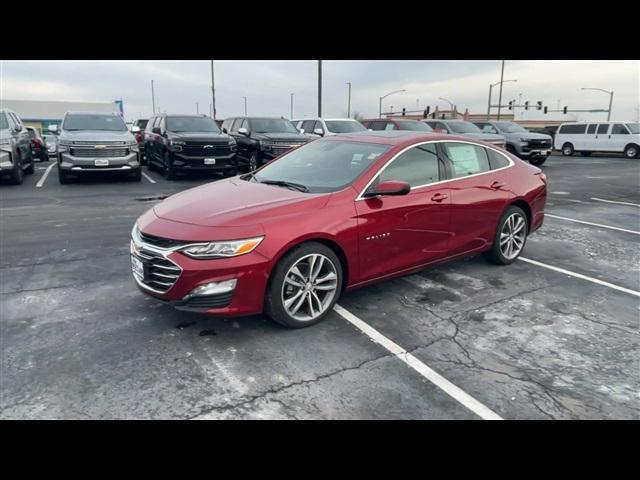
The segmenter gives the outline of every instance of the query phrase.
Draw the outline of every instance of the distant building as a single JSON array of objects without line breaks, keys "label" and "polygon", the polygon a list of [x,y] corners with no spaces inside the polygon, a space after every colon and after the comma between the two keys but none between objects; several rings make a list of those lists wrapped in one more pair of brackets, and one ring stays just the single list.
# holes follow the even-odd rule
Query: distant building
[{"label": "distant building", "polygon": [[52,101],[13,100],[3,99],[0,102],[0,108],[6,108],[14,111],[21,118],[25,125],[36,128],[42,132],[47,131],[51,125],[57,125],[59,128],[65,113],[68,111],[88,111],[121,112],[121,106],[115,102],[74,102]]}]

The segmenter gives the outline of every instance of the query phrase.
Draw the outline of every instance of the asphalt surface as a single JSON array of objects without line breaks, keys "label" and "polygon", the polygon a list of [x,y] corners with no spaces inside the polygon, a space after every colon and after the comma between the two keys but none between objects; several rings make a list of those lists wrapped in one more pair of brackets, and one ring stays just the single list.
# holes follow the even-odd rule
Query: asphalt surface
[{"label": "asphalt surface", "polygon": [[[343,419],[477,419],[479,415],[336,313],[314,327],[298,330],[286,330],[262,316],[226,319],[179,312],[140,293],[131,277],[128,252],[130,231],[136,218],[162,197],[218,178],[196,177],[170,182],[149,171],[140,183],[116,179],[90,179],[77,184],[59,185],[55,167],[42,183],[48,164],[40,164],[20,187],[0,182],[0,306],[1,380],[0,419],[222,418]],[[640,248],[640,161],[621,158],[552,156],[543,167],[549,181],[548,215],[541,230],[529,238],[523,256],[544,266],[521,260],[508,267],[491,266],[480,256],[375,285],[343,296],[338,304],[499,416],[508,419],[639,419],[640,411]],[[547,268],[562,268],[572,275]]]}]

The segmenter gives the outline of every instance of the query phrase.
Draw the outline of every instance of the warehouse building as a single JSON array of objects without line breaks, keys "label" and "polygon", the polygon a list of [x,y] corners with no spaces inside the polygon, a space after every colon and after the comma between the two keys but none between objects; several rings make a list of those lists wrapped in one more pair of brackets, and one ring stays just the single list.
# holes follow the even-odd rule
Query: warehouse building
[{"label": "warehouse building", "polygon": [[6,108],[14,111],[21,119],[26,126],[32,127],[37,129],[41,132],[46,132],[51,125],[57,125],[59,129],[65,113],[68,111],[79,111],[122,112],[122,105],[121,101],[111,102],[75,102],[51,101],[14,100],[2,99],[0,108]]}]

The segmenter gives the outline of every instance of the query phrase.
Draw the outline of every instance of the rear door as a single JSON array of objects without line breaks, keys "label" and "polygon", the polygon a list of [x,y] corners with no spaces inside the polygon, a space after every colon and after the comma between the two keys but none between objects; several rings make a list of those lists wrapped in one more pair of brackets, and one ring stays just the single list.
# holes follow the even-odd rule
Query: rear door
[{"label": "rear door", "polygon": [[630,142],[631,134],[627,127],[622,123],[613,123],[610,132],[608,136],[607,151],[622,152],[624,151],[624,147]]},{"label": "rear door", "polygon": [[594,141],[594,151],[607,151],[607,146],[609,142],[608,136],[611,124],[607,123],[597,125],[596,133]]},{"label": "rear door", "polygon": [[586,151],[593,151],[597,150],[597,124],[588,124],[587,127],[583,149]]}]

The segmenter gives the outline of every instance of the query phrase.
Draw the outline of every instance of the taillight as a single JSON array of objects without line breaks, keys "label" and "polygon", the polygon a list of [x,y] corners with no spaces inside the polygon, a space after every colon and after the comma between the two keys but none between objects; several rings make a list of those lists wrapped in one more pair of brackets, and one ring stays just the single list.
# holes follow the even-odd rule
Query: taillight
[{"label": "taillight", "polygon": [[135,136],[137,143],[142,143],[143,139],[143,137],[141,133],[139,132],[135,134]]}]

